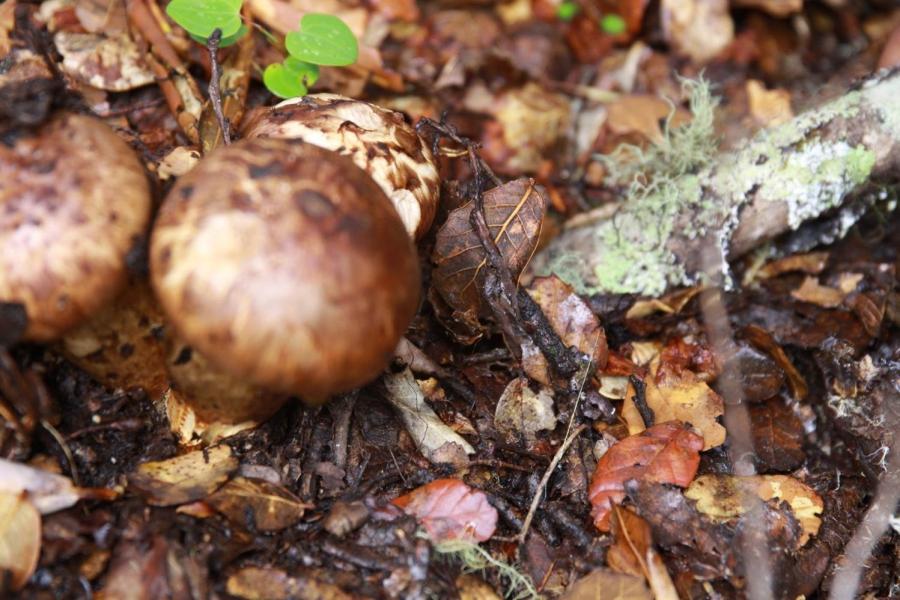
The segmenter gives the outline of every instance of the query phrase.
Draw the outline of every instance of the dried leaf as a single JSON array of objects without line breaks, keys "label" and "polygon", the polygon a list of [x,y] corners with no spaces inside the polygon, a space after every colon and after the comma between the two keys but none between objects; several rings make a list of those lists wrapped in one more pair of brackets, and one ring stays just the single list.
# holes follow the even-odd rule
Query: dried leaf
[{"label": "dried leaf", "polygon": [[540,307],[554,331],[566,346],[573,347],[586,356],[591,357],[593,365],[600,369],[605,367],[608,355],[606,336],[598,318],[583,299],[575,293],[572,287],[554,275],[536,278],[528,289],[528,293]]},{"label": "dried leaf", "polygon": [[498,515],[496,509],[491,506],[483,492],[473,489],[459,479],[438,479],[422,486],[409,493],[394,499],[392,503],[417,519],[434,542],[460,539],[479,542],[488,540],[495,531]]},{"label": "dried leaf", "polygon": [[835,308],[841,305],[846,294],[840,290],[827,286],[821,285],[816,277],[807,276],[804,280],[800,287],[791,292],[791,296],[799,301],[811,303],[826,308]]},{"label": "dried leaf", "polygon": [[742,330],[744,337],[757,348],[770,356],[786,374],[794,397],[798,402],[806,398],[808,391],[808,387],[803,377],[782,348],[768,332],[754,325],[749,325]]},{"label": "dried leaf", "polygon": [[355,597],[342,591],[338,586],[317,580],[305,575],[289,575],[281,569],[253,567],[245,567],[230,576],[227,581],[226,590],[228,594],[248,600],[350,600]]},{"label": "dried leaf", "polygon": [[113,490],[98,488],[80,488],[75,486],[69,478],[40,469],[12,461],[0,459],[0,494],[18,495],[25,491],[28,499],[41,514],[48,514],[73,506],[79,499],[97,499],[112,500],[119,494]]},{"label": "dried leaf", "polygon": [[[646,404],[653,411],[655,423],[677,420],[690,424],[702,434],[704,442],[704,451],[724,443],[727,433],[717,419],[724,414],[724,403],[721,397],[691,371],[685,369],[667,376],[660,377],[661,355],[651,361],[649,375],[644,379]],[[637,434],[645,429],[644,420],[634,401],[636,390],[630,385],[622,409],[622,417],[628,425],[629,434]]]},{"label": "dried leaf", "polygon": [[697,63],[704,63],[710,61],[723,51],[731,42],[734,36],[734,24],[729,13],[728,0],[662,0],[660,8],[664,37],[678,52],[687,56]]},{"label": "dried leaf", "polygon": [[788,472],[800,467],[805,459],[805,454],[802,448],[804,433],[802,422],[780,398],[772,398],[763,405],[750,407],[751,427],[755,454],[766,471]]},{"label": "dried leaf", "polygon": [[204,498],[220,487],[239,466],[238,460],[227,445],[220,445],[211,448],[193,451],[167,460],[141,463],[135,472],[128,476],[129,487],[146,497],[148,504],[156,506],[168,506],[181,504]]},{"label": "dried leaf", "polygon": [[107,599],[126,598],[130,600],[155,600],[159,598],[208,598],[207,582],[209,577],[203,566],[176,541],[167,539],[160,535],[154,535],[139,542],[124,538],[116,547],[105,580],[102,597]]},{"label": "dried leaf", "polygon": [[626,95],[608,104],[607,123],[610,130],[615,136],[622,136],[637,134],[646,140],[658,145],[664,141],[664,137],[661,125],[675,111],[670,125],[674,128],[690,121],[690,113],[683,109],[675,109],[671,103],[659,97],[650,95]]},{"label": "dried leaf", "polygon": [[650,528],[646,521],[629,509],[613,505],[613,510],[611,518],[611,530],[614,541],[607,554],[607,563],[610,568],[616,571],[645,578],[648,574],[646,562],[647,551],[652,548],[653,542]]},{"label": "dried leaf", "polygon": [[612,505],[620,503],[625,497],[624,484],[631,479],[684,486],[688,485],[696,473],[699,463],[699,453],[703,446],[703,439],[685,427],[682,423],[673,421],[655,425],[640,434],[630,436],[613,445],[599,461],[592,477],[589,494],[595,526],[601,531],[609,531]]},{"label": "dried leaf", "polygon": [[697,509],[702,513],[718,521],[723,521],[741,517],[749,508],[743,501],[743,494],[754,494],[764,501],[774,500],[787,502],[794,516],[801,525],[802,533],[798,543],[798,547],[805,545],[809,538],[818,532],[821,521],[818,515],[824,510],[824,503],[821,497],[813,490],[793,477],[781,475],[763,475],[747,476],[715,475],[702,475],[692,482],[685,492],[686,497],[697,502]]},{"label": "dried leaf", "polygon": [[459,600],[501,600],[501,598],[493,589],[490,585],[480,578],[472,574],[464,573],[457,577],[455,582],[459,595]]},{"label": "dried leaf", "polygon": [[645,584],[643,578],[616,572],[606,569],[597,569],[572,584],[561,597],[561,600],[653,600],[654,596]]},{"label": "dried leaf", "polygon": [[[488,315],[486,308],[482,306],[480,289],[485,277],[486,255],[478,238],[470,223],[470,215],[474,205],[470,203],[451,212],[437,233],[432,259],[436,266],[433,273],[434,287],[452,312],[450,318],[463,324],[477,333],[484,333],[477,319]],[[516,280],[535,250],[544,216],[546,202],[531,179],[521,178],[492,189],[484,193],[484,209],[487,225],[513,278]]]},{"label": "dried leaf", "polygon": [[800,12],[803,7],[803,0],[732,0],[733,6],[757,8],[762,10],[775,17],[786,17],[794,13]]},{"label": "dried leaf", "polygon": [[524,86],[512,89],[499,95],[489,108],[496,120],[485,129],[487,134],[484,141],[483,156],[499,170],[507,173],[518,174],[538,171],[543,160],[566,133],[571,122],[571,104],[569,98],[546,87],[529,81]]},{"label": "dried leaf", "polygon": [[384,381],[387,392],[387,398],[399,412],[409,433],[420,452],[432,463],[449,462],[457,464],[467,462],[466,455],[475,453],[474,448],[463,438],[440,420],[438,416],[425,400],[424,394],[409,369],[408,367],[398,374],[389,373],[384,375]]},{"label": "dried leaf", "polygon": [[252,526],[261,531],[277,531],[294,525],[302,518],[304,510],[313,506],[303,502],[286,488],[263,480],[237,477],[228,482],[208,497],[205,502],[227,517],[233,523],[247,526],[248,514],[252,516]]},{"label": "dried leaf", "polygon": [[796,254],[767,263],[757,271],[756,275],[761,278],[765,279],[774,277],[785,273],[797,271],[809,274],[820,274],[828,264],[829,252],[811,252],[803,254]]},{"label": "dried leaf", "polygon": [[789,91],[781,89],[767,90],[762,82],[755,80],[747,80],[746,87],[751,114],[757,122],[766,127],[780,125],[793,118],[790,102],[791,98]]},{"label": "dried leaf", "polygon": [[41,519],[40,514],[33,504],[22,494],[0,492],[0,579],[7,571],[11,578],[10,582],[12,590],[20,590],[30,578],[37,565],[41,547]]},{"label": "dried leaf", "polygon": [[515,437],[519,434],[529,441],[534,441],[536,432],[544,430],[552,430],[556,425],[556,416],[553,410],[553,391],[547,388],[542,388],[536,393],[531,390],[526,378],[515,378],[507,385],[497,404],[494,419],[494,424],[500,432]]},{"label": "dried leaf", "polygon": [[688,302],[703,290],[703,286],[693,286],[693,287],[677,290],[666,295],[660,298],[654,298],[639,300],[635,302],[625,315],[625,319],[638,319],[646,317],[658,312],[666,314],[672,314],[680,312]]}]

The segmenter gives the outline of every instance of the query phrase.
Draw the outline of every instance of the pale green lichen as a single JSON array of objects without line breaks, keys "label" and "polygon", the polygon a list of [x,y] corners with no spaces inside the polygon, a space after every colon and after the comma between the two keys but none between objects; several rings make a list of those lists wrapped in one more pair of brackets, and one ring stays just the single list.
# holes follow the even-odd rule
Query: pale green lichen
[{"label": "pale green lichen", "polygon": [[679,128],[666,128],[663,143],[646,149],[626,146],[604,159],[612,181],[628,184],[627,199],[613,219],[566,233],[564,243],[555,243],[540,258],[538,272],[552,272],[571,283],[581,293],[636,293],[659,296],[670,286],[696,283],[699,274],[687,272],[671,249],[673,239],[692,241],[702,236],[718,244],[722,258],[721,272],[727,276],[728,266],[724,260],[742,208],[751,200],[762,199],[784,204],[790,229],[839,205],[847,193],[868,179],[876,162],[875,148],[838,141],[824,141],[820,136],[835,119],[854,119],[863,109],[872,110],[871,100],[861,91],[850,92],[839,99],[773,129],[763,131],[737,151],[718,157],[713,165],[717,142],[712,130],[716,99],[710,94],[708,84],[702,81],[684,81],[694,116],[693,121]]},{"label": "pale green lichen", "polygon": [[505,583],[504,597],[519,600],[537,600],[541,598],[530,578],[512,565],[501,559],[495,557],[489,552],[474,542],[463,540],[445,540],[434,545],[434,549],[442,556],[460,562],[465,572],[484,572],[491,571],[496,572]]}]

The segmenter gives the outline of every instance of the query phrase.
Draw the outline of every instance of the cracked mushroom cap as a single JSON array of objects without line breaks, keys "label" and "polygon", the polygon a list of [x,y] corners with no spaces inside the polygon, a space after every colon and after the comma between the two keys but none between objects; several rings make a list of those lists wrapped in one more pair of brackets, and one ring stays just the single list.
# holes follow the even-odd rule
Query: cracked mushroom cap
[{"label": "cracked mushroom cap", "polygon": [[315,94],[283,102],[269,109],[250,123],[245,130],[245,138],[262,137],[296,139],[351,157],[356,165],[364,170],[377,182],[392,201],[411,237],[419,240],[426,234],[434,218],[439,198],[439,177],[432,154],[426,143],[405,120],[401,113],[342,96],[331,94]]},{"label": "cracked mushroom cap", "polygon": [[58,337],[111,301],[126,283],[128,253],[137,248],[148,227],[151,209],[149,186],[142,166],[132,150],[106,125],[96,118],[70,113],[61,113],[34,131],[20,131],[9,134],[0,145],[0,302],[21,304],[29,320],[23,338],[32,341],[48,341]]},{"label": "cracked mushroom cap", "polygon": [[417,310],[420,291],[419,269],[415,250],[396,212],[378,185],[349,159],[318,147],[290,140],[256,139],[241,141],[213,153],[177,182],[162,205],[151,239],[151,280],[163,308],[181,338],[219,368],[270,390],[300,395],[314,403],[374,380],[388,363],[396,344]]}]

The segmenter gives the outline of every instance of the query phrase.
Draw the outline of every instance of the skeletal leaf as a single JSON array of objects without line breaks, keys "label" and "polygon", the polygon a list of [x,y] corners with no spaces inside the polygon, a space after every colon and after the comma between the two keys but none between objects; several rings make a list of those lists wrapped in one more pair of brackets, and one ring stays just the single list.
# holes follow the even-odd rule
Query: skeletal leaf
[{"label": "skeletal leaf", "polygon": [[[489,314],[482,304],[480,290],[486,274],[487,259],[483,248],[469,220],[474,205],[470,203],[451,212],[443,226],[438,230],[432,259],[436,266],[433,273],[435,289],[450,313],[446,318],[463,324],[475,334],[484,333],[479,320]],[[521,178],[487,191],[484,195],[484,213],[489,230],[513,278],[516,280],[535,250],[544,217],[546,202],[531,179]]]}]

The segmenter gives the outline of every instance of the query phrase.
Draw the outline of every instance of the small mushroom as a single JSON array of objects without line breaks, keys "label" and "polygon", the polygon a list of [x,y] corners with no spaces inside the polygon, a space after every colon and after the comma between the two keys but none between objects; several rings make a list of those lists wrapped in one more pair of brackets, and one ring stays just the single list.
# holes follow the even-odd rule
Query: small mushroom
[{"label": "small mushroom", "polygon": [[380,187],[348,158],[312,145],[281,139],[243,140],[216,151],[178,181],[165,200],[153,230],[150,250],[152,283],[163,309],[181,340],[220,371],[274,393],[266,396],[241,394],[209,404],[198,398],[190,399],[200,418],[233,422],[270,416],[284,399],[278,393],[299,395],[311,403],[369,382],[387,366],[393,350],[419,305],[420,283],[417,256],[403,224]]},{"label": "small mushroom", "polygon": [[96,118],[70,113],[60,113],[37,129],[8,132],[0,146],[0,302],[21,305],[28,320],[22,339],[43,342],[56,339],[113,300],[127,283],[129,255],[138,248],[149,224],[151,201],[148,184],[143,168],[132,150],[106,125]]},{"label": "small mushroom", "polygon": [[405,120],[401,113],[361,101],[333,94],[313,94],[301,98],[284,101],[251,120],[245,129],[245,138],[262,137],[296,139],[351,157],[356,165],[368,173],[381,187],[391,200],[410,235],[419,240],[428,232],[434,218],[439,198],[439,177],[433,156],[428,146]]}]

